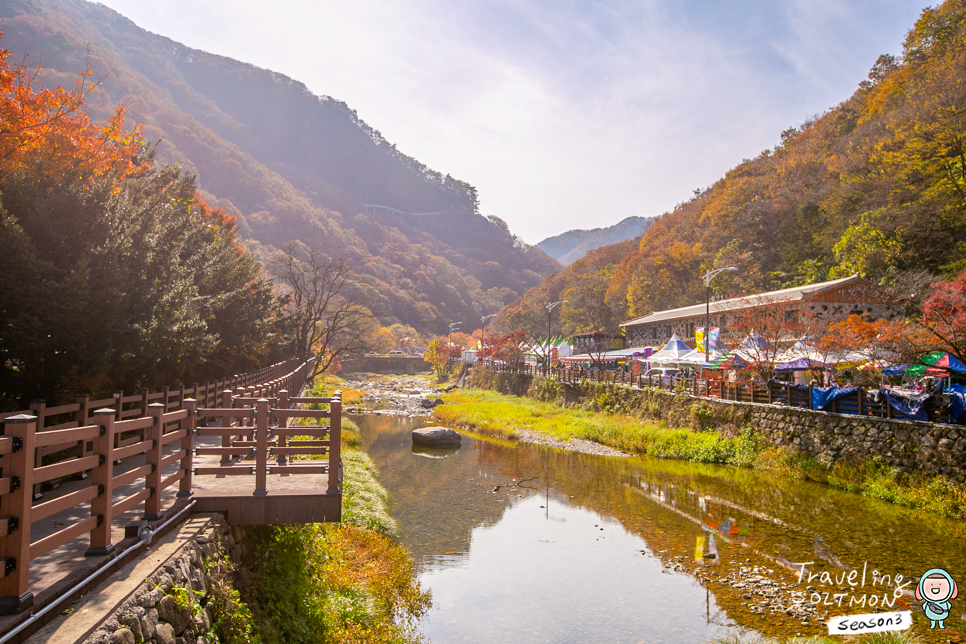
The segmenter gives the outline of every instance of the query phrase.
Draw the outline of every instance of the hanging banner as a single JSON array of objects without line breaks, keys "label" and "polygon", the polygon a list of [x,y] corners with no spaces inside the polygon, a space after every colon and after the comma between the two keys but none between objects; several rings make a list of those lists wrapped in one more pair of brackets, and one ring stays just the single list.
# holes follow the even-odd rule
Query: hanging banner
[{"label": "hanging banner", "polygon": [[704,339],[705,331],[705,327],[695,327],[695,335],[696,349],[703,351],[705,350]]},{"label": "hanging banner", "polygon": [[709,339],[711,348],[717,348],[720,331],[720,327],[711,327],[709,335]]}]

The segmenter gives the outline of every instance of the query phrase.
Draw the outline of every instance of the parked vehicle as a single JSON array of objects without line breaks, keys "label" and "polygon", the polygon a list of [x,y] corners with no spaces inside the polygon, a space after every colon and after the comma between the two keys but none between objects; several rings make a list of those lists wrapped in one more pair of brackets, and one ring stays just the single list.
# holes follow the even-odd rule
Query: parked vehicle
[{"label": "parked vehicle", "polygon": [[656,367],[649,370],[645,373],[645,377],[659,376],[664,377],[677,377],[681,375],[681,370],[676,368]]}]

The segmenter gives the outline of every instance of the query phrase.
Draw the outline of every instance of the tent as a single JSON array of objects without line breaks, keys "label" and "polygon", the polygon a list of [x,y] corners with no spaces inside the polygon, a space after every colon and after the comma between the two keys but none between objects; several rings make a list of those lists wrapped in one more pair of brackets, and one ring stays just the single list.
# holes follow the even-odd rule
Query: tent
[{"label": "tent", "polygon": [[904,375],[917,377],[925,375],[942,377],[947,376],[952,372],[966,373],[966,365],[950,354],[945,352],[933,352],[919,357],[918,362],[909,366],[904,370]]},{"label": "tent", "polygon": [[[703,348],[697,347],[680,358],[679,363],[687,365],[699,366],[705,364],[705,352]],[[712,347],[708,356],[708,362],[711,363],[726,355],[726,351],[724,348]]]},{"label": "tent", "polygon": [[674,334],[667,344],[661,350],[647,358],[647,362],[660,364],[675,363],[679,363],[682,357],[689,353],[693,350],[683,342],[676,333]]},{"label": "tent", "polygon": [[829,368],[822,362],[817,360],[813,360],[805,357],[802,357],[794,360],[778,364],[774,368],[774,372],[784,372],[820,370],[825,370]]},{"label": "tent", "polygon": [[707,369],[739,369],[747,367],[749,363],[736,352],[731,352],[720,356],[717,360],[701,365]]}]

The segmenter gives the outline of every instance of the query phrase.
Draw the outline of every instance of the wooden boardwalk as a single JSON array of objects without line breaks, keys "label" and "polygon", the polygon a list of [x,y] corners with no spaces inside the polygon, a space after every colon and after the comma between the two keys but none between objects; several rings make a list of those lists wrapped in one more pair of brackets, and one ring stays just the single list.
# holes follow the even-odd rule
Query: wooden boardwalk
[{"label": "wooden boardwalk", "polygon": [[223,512],[234,525],[245,525],[339,521],[341,516],[341,398],[300,398],[287,393],[300,391],[311,367],[309,363],[286,363],[219,382],[128,396],[118,391],[112,399],[93,401],[81,397],[76,404],[49,408],[40,402],[24,412],[1,415],[4,431],[0,445],[0,617],[0,634],[18,626],[32,611],[63,600],[79,579],[102,573],[122,551],[131,557],[149,541],[138,536],[164,524],[179,511]]}]

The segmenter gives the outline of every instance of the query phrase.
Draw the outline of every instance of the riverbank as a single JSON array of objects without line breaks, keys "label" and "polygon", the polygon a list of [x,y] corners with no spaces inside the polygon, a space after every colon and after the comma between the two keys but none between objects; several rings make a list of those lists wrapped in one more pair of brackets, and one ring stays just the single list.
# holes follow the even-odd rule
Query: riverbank
[{"label": "riverbank", "polygon": [[855,493],[952,518],[966,518],[966,486],[943,476],[901,471],[874,457],[855,457],[835,462],[798,453],[788,448],[769,444],[747,418],[737,418],[734,412],[726,415],[706,403],[663,391],[659,400],[640,390],[586,382],[579,391],[544,378],[520,379],[496,382],[484,375],[470,380],[469,384],[480,389],[460,389],[443,396],[444,404],[433,411],[437,422],[509,438],[522,438],[530,434],[562,442],[566,450],[577,440],[589,441],[628,453],[754,468],[796,478],[819,482]]},{"label": "riverbank", "polygon": [[[379,483],[373,461],[356,447],[361,443],[357,425],[343,417],[343,496],[342,523],[260,527],[251,531],[245,554],[238,563],[237,586],[240,597],[251,611],[251,638],[238,638],[224,644],[373,643],[409,644],[422,641],[415,630],[415,624],[430,606],[430,597],[419,585],[411,555],[398,541],[398,528],[389,511],[389,495]],[[324,397],[341,388],[345,405],[359,404],[363,392],[343,380],[331,378],[320,379],[307,395]]]}]

